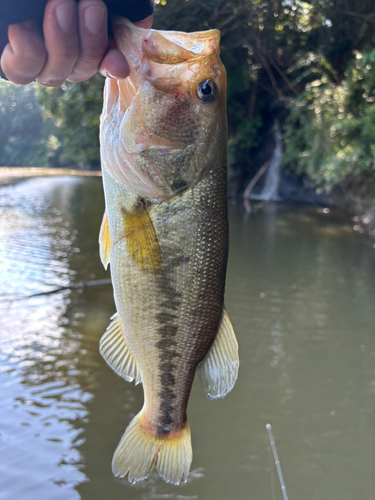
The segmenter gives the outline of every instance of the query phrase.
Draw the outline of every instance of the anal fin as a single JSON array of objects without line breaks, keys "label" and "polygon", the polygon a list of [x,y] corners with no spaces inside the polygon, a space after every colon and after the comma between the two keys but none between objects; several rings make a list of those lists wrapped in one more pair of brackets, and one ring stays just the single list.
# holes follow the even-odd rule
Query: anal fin
[{"label": "anal fin", "polygon": [[107,213],[105,210],[103,217],[100,229],[99,236],[99,248],[100,258],[103,265],[105,269],[107,269],[110,259],[111,243],[108,224]]},{"label": "anal fin", "polygon": [[130,382],[134,380],[136,385],[141,382],[141,374],[136,360],[127,345],[123,332],[118,314],[116,312],[111,318],[112,321],[101,339],[99,345],[99,349],[101,354],[109,366],[121,377]]},{"label": "anal fin", "polygon": [[209,352],[197,368],[197,373],[202,389],[208,398],[213,399],[223,398],[228,393],[232,390],[237,379],[239,363],[238,352],[238,345],[232,325],[228,315],[224,308],[218,332]]}]

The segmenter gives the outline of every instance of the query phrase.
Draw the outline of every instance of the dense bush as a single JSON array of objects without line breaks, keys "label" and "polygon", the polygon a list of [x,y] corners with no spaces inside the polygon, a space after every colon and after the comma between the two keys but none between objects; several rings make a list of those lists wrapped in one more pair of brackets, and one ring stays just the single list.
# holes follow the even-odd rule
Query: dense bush
[{"label": "dense bush", "polygon": [[343,181],[355,181],[359,179],[375,179],[375,50],[356,51],[354,59],[349,65],[344,78],[339,84],[335,84],[324,75],[308,84],[303,92],[294,99],[289,107],[290,113],[285,124],[285,151],[284,162],[299,173],[305,173],[314,181],[329,190]]},{"label": "dense bush", "polygon": [[67,82],[57,88],[39,88],[39,101],[43,104],[46,116],[54,116],[56,125],[62,134],[62,151],[58,162],[65,165],[90,166],[100,166],[99,141],[99,121],[102,105],[104,78],[97,73],[92,79],[78,84]]},{"label": "dense bush", "polygon": [[54,160],[60,145],[53,119],[45,119],[42,109],[38,105],[36,84],[22,88],[0,80],[0,165],[7,166],[43,166],[50,161]]},{"label": "dense bush", "polygon": [[[276,117],[284,123],[285,165],[299,174],[304,174],[328,191],[339,183],[362,182],[374,177],[374,156],[375,106],[373,93],[375,77],[374,60],[375,0],[310,0],[306,2],[294,0],[157,0],[154,28],[189,31],[219,28],[222,34],[222,58],[228,74],[229,165],[242,184],[259,169],[272,149],[268,134]],[[87,82],[76,84],[67,83],[56,89],[39,89],[39,99],[44,107],[44,118],[35,118],[35,123],[54,117],[56,128],[51,134],[58,139],[56,150],[47,149],[45,160],[49,164],[99,165],[98,128],[102,98],[103,80],[99,75]],[[26,135],[17,135],[17,141],[26,141]],[[43,128],[38,126],[31,132],[31,136]]]}]

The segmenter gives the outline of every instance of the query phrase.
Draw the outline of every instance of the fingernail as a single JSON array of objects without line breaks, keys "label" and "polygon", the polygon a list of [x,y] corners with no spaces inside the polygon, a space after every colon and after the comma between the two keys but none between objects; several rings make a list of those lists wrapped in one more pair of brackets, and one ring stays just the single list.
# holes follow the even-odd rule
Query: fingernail
[{"label": "fingernail", "polygon": [[104,72],[101,72],[102,76],[106,78],[117,79],[119,79],[106,71],[102,71]]},{"label": "fingernail", "polygon": [[71,31],[74,25],[76,20],[75,16],[76,12],[76,6],[74,2],[68,1],[57,6],[55,13],[58,24],[62,31],[67,32],[67,33]]},{"label": "fingernail", "polygon": [[95,6],[89,6],[84,11],[84,22],[85,26],[89,32],[95,35],[100,34],[103,30],[106,20],[105,9],[101,7]]}]

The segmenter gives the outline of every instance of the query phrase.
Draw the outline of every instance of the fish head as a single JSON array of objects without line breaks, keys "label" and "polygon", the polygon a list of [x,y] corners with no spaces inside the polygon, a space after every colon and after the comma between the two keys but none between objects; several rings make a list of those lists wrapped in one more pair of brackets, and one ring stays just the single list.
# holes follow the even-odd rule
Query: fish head
[{"label": "fish head", "polygon": [[226,72],[219,55],[220,33],[217,29],[194,33],[148,30],[137,27],[124,18],[114,18],[113,26],[116,43],[126,57],[130,67],[130,76],[124,80],[107,80],[101,128],[102,155],[106,168],[121,182],[125,183],[130,190],[154,200],[164,201],[199,181],[208,167],[218,155],[226,158]]}]

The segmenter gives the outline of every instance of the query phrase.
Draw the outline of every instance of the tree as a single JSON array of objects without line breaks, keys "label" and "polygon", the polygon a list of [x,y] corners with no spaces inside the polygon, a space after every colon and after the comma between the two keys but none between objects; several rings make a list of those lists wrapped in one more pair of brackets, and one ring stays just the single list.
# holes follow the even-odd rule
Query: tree
[{"label": "tree", "polygon": [[336,85],[323,76],[306,85],[306,89],[289,105],[290,113],[285,126],[285,142],[286,148],[284,161],[299,173],[305,173],[315,182],[329,191],[338,184],[359,183],[366,181],[368,189],[362,190],[362,194],[374,194],[375,176],[375,50],[370,47],[361,52],[356,52],[356,57],[350,64],[340,84]]},{"label": "tree", "polygon": [[0,81],[0,165],[7,166],[44,166],[53,160],[59,147],[59,139],[54,135],[55,129],[53,119],[45,119],[42,111],[38,104],[36,86],[32,85],[21,87]]},{"label": "tree", "polygon": [[[320,106],[319,99],[323,99],[326,110],[321,114],[338,123],[342,130],[345,123],[348,128],[345,133],[354,138],[365,125],[371,131],[372,113],[363,109],[357,94],[362,91],[348,75],[356,63],[356,53],[370,54],[370,49],[366,48],[375,32],[375,0],[311,0],[307,1],[295,0],[159,0],[155,20],[155,29],[194,31],[218,28],[222,34],[222,58],[228,73],[229,164],[243,185],[247,177],[253,176],[267,158],[267,150],[272,151],[267,132],[271,129],[276,114],[282,122],[287,117],[285,137],[288,165],[301,174],[306,174],[330,190],[335,183],[353,178],[353,172],[347,164],[351,157],[342,154],[341,140],[336,142],[337,154],[343,155],[335,170],[341,174],[335,176],[327,173],[329,163],[323,161],[318,168],[319,158],[316,146],[320,134],[320,145],[325,146],[323,129],[319,128],[317,117],[311,111],[310,106]],[[64,153],[60,158],[61,162],[82,165],[97,165],[99,161],[98,127],[102,101],[103,78],[97,76],[89,82],[78,84],[68,83],[57,89],[41,89],[40,100],[55,119],[61,138]],[[340,118],[339,98],[348,85],[352,90],[345,93],[345,107],[358,121],[346,122]],[[368,159],[370,152],[371,134],[366,134],[365,144],[358,142],[356,147],[365,147]],[[307,151],[315,166],[303,160],[300,154],[302,146]],[[361,163],[360,176],[372,168],[367,160]],[[316,81],[323,82],[319,88],[313,86]],[[313,103],[309,97],[313,88]],[[305,125],[304,131],[300,130],[302,121]],[[371,74],[366,81],[370,85]]]},{"label": "tree", "polygon": [[102,105],[104,78],[98,74],[89,80],[78,84],[67,82],[58,88],[39,88],[39,102],[44,106],[46,115],[54,118],[56,125],[62,136],[63,153],[60,158],[60,163],[81,166],[100,166],[99,139],[99,121]]}]

